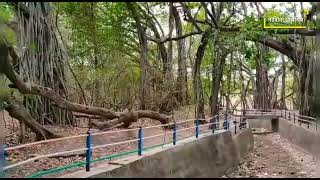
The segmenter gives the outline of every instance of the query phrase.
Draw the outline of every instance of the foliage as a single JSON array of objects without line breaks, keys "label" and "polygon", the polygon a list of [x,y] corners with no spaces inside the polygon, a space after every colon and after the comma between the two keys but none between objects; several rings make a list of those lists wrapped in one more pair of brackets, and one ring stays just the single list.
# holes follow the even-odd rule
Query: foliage
[{"label": "foliage", "polygon": [[12,20],[13,19],[13,15],[11,7],[5,2],[0,2],[0,20],[4,22],[8,22]]},{"label": "foliage", "polygon": [[[137,47],[135,38],[133,32],[133,25],[129,18],[130,17],[126,9],[125,3],[99,2],[83,3],[72,2],[56,3],[61,12],[60,17],[62,24],[70,33],[71,30],[71,36],[68,42],[70,48],[69,50],[71,59],[70,60],[71,65],[82,84],[89,90],[93,87],[92,84],[97,81],[101,81],[101,88],[102,96],[111,97],[115,98],[120,97],[126,98],[127,97],[119,94],[131,87],[138,85],[139,74],[137,68],[136,60],[135,56]],[[109,90],[114,90],[113,92]]]},{"label": "foliage", "polygon": [[15,96],[16,99],[20,101],[24,100],[23,99],[23,96],[18,92],[19,91],[8,87],[9,81],[4,75],[0,74],[0,106],[0,110],[5,109],[7,104],[5,101],[5,98],[9,96]]},{"label": "foliage", "polygon": [[[11,8],[7,3],[1,2],[0,3],[0,23],[3,24],[7,23],[11,21],[12,21],[13,17],[13,13]],[[6,26],[1,26],[1,31],[3,31],[5,37],[8,43],[12,45],[16,45],[16,37],[14,31]]]},{"label": "foliage", "polygon": [[268,33],[264,31],[263,30],[263,20],[259,20],[257,19],[252,15],[250,16],[246,16],[244,19],[244,24],[243,22],[240,26],[240,38],[242,38],[244,40],[255,40],[260,38],[266,35]]},{"label": "foliage", "polygon": [[[134,20],[128,10],[125,2],[61,2],[52,4],[57,16],[57,22],[69,56],[68,63],[84,90],[85,96],[91,98],[96,88],[101,92],[101,103],[121,104],[125,106],[135,103],[139,91],[140,75],[139,59],[140,55],[139,42]],[[274,31],[263,29],[263,19],[258,17],[256,12],[244,17],[239,13],[242,9],[236,10],[240,3],[224,3],[219,25],[227,27],[240,27],[240,31],[232,32],[217,32],[213,30],[201,64],[201,77],[204,95],[209,95],[212,91],[212,73],[215,67],[216,52],[228,49],[234,51],[237,55],[235,60],[239,61],[251,70],[256,69],[256,61],[259,52],[254,42],[261,38],[266,37],[288,40],[288,35],[275,35]],[[143,26],[147,27],[147,37],[154,37],[154,33],[147,24],[148,20],[143,12],[157,19],[164,32],[164,36],[168,36],[169,2],[140,2],[135,4],[142,21]],[[148,79],[153,81],[148,83],[149,92],[157,91],[156,86],[167,80],[160,76],[163,64],[159,54],[159,44],[148,41],[148,75]],[[211,18],[206,13],[200,2],[185,2],[186,6],[191,9],[192,17],[197,12],[196,20],[202,21],[198,25],[204,30],[214,27],[213,23],[211,25],[204,21]],[[190,85],[192,81],[191,73],[196,52],[201,40],[201,35],[195,35],[185,39],[187,47],[191,45],[190,52],[185,51],[188,56],[188,67],[189,75],[187,80]],[[232,81],[231,92],[241,92],[238,62],[233,63],[237,65],[231,70],[227,58],[223,74],[223,81],[225,82],[227,74],[232,71]],[[178,10],[182,21],[183,34],[187,34],[195,30],[194,25],[184,19],[184,15],[180,2],[174,2]],[[10,22],[13,18],[11,7],[6,3],[0,3],[0,17],[3,22]],[[264,18],[287,18],[294,9],[283,12],[272,8],[263,13]],[[277,54],[271,51],[263,55],[262,59],[269,69],[274,66]],[[70,71],[68,71],[68,85],[78,99],[80,90],[75,79],[71,78]],[[177,79],[177,43],[173,40],[173,80]],[[11,44],[16,44],[16,37],[11,29],[5,31],[5,35]],[[36,54],[42,53],[38,51],[40,44],[30,43],[26,48]],[[222,24],[230,17],[234,4],[236,11],[226,24]],[[222,83],[222,90],[226,91],[227,83]],[[219,2],[212,2],[216,7],[220,7]],[[189,94],[193,93],[192,86],[189,90]],[[282,23],[276,23],[272,25],[285,25]],[[174,28],[172,35],[174,37],[176,33]],[[168,51],[168,42],[164,43]],[[189,45],[189,38],[193,40]],[[94,86],[97,81],[99,87]],[[211,5],[208,3],[209,11]],[[308,22],[310,26],[314,23]],[[312,46],[307,45],[306,49]],[[148,7],[151,12],[147,12]]]}]

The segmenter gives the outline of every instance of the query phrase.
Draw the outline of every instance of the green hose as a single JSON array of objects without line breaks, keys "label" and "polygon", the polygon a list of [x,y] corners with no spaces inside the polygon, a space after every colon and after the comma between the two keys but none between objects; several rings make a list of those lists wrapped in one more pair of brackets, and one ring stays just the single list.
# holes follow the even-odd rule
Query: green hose
[{"label": "green hose", "polygon": [[85,164],[85,162],[78,162],[76,163],[71,164],[64,166],[63,166],[56,168],[43,171],[40,171],[31,175],[26,177],[27,178],[35,178],[43,176],[43,175],[50,174],[61,171],[68,169],[75,168],[75,167],[79,167]]},{"label": "green hose", "polygon": [[[56,168],[51,169],[43,171],[40,171],[25,177],[26,178],[36,178],[41,177],[45,175],[51,174],[69,169],[72,169],[76,167],[79,167],[86,164],[85,162],[78,162],[74,163]],[[127,151],[120,153],[112,155],[110,155],[98,158],[90,162],[94,163],[102,161],[108,159],[110,160],[115,158],[124,156],[138,152],[138,150],[134,150],[130,151]],[[147,151],[151,149],[152,149],[172,143],[172,141],[169,141],[171,142],[160,144],[141,149]],[[181,139],[180,140],[188,138],[193,136],[195,135],[190,135],[192,136],[185,137]],[[205,134],[204,132],[203,134]]]},{"label": "green hose", "polygon": [[[72,169],[76,167],[79,167],[85,164],[85,162],[79,162],[75,163],[64,166],[43,171],[40,171],[28,176],[25,177],[28,178],[36,178],[41,177],[45,175],[51,174],[69,169]],[[100,162],[101,161],[108,159],[110,160],[115,158],[120,157],[138,152],[138,150],[131,150],[133,151],[128,151],[112,155],[110,155],[98,158],[92,161],[92,163]],[[151,147],[143,148],[145,151],[159,147],[165,145],[172,143],[173,142],[167,142],[169,143],[165,143],[152,146]]]}]

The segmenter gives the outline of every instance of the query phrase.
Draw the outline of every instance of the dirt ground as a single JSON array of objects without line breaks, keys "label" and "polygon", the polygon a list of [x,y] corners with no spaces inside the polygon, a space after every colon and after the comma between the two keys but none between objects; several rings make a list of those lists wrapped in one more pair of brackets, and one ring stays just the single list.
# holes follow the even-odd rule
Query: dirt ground
[{"label": "dirt ground", "polygon": [[297,177],[320,177],[320,161],[311,156],[310,154],[301,148],[291,143],[285,138],[280,138],[280,135],[276,133],[264,135],[254,135],[255,142],[254,147],[254,152],[247,157],[242,160],[238,166],[238,170],[230,174],[221,177],[232,177],[237,178],[241,177],[268,178],[282,178],[286,177],[290,178]]}]

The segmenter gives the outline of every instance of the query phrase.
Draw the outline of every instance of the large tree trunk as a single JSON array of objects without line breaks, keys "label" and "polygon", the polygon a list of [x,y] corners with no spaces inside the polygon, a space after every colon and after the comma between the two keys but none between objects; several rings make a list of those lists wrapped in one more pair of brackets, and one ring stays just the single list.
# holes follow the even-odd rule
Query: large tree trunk
[{"label": "large tree trunk", "polygon": [[229,67],[227,74],[227,88],[226,103],[226,112],[227,110],[227,113],[230,108],[230,105],[231,101],[230,103],[231,99],[230,101],[231,87],[231,74],[233,73],[231,73],[233,69],[233,52],[231,52],[230,62]]},{"label": "large tree trunk", "polygon": [[[299,103],[300,101],[299,96],[299,92],[300,88],[299,81],[298,71],[294,70],[293,73],[293,79],[294,81],[292,85],[292,91],[293,89],[292,95],[293,105],[293,109],[300,109]],[[287,110],[287,105],[288,107],[287,103],[285,107]]]},{"label": "large tree trunk", "polygon": [[205,50],[208,43],[210,32],[208,31],[206,31],[202,36],[200,44],[197,50],[194,65],[194,71],[193,78],[194,90],[195,96],[196,110],[195,114],[197,118],[205,118],[204,109],[204,100],[202,87],[201,78],[201,65],[202,59],[204,55]]},{"label": "large tree trunk", "polygon": [[100,85],[99,81],[100,81],[98,74],[98,68],[99,60],[98,55],[99,57],[99,51],[97,41],[96,23],[95,10],[95,2],[91,2],[90,4],[91,14],[91,22],[89,22],[91,25],[92,36],[93,52],[93,63],[95,71],[96,77],[95,75],[93,90],[94,94],[93,92],[92,103],[95,106],[100,106],[99,101],[100,103]]},{"label": "large tree trunk", "polygon": [[246,110],[245,112],[246,106],[246,97],[247,89],[245,89],[244,78],[243,74],[242,69],[239,70],[241,85],[241,93],[240,98],[241,96],[240,100],[241,98],[241,108],[243,111],[242,110],[242,114],[244,117]]},{"label": "large tree trunk", "polygon": [[313,59],[314,59],[310,53],[305,50],[305,37],[301,37],[301,45],[303,50],[302,50],[301,54],[297,60],[298,65],[299,77],[299,89],[298,93],[299,105],[299,113],[305,115],[311,115],[311,104],[312,98],[311,100],[312,92],[312,82],[313,76],[312,78],[313,63]]},{"label": "large tree trunk", "polygon": [[[217,114],[218,114],[219,108],[218,97],[220,88],[220,84],[222,79],[224,66],[225,64],[225,59],[228,54],[227,52],[223,52],[221,49],[219,53],[219,49],[220,48],[216,49],[215,58],[215,62],[212,67],[212,79],[211,98],[211,115],[213,116]],[[219,95],[222,97],[222,94]]]},{"label": "large tree trunk", "polygon": [[[162,71],[164,76],[162,78],[160,86],[160,90],[157,91],[161,93],[160,95],[161,97],[165,97],[167,98],[162,98],[160,104],[160,111],[163,112],[170,112],[176,105],[177,104],[174,97],[174,78],[172,68],[173,67],[172,63],[172,42],[169,42],[168,50],[166,47],[164,43],[166,43],[161,41],[161,36],[159,31],[156,25],[158,24],[160,26],[156,19],[152,14],[146,2],[144,6],[147,10],[147,12],[144,10],[137,3],[137,9],[141,12],[144,17],[143,19],[146,20],[147,26],[153,31],[156,41],[155,41],[158,45],[162,62]],[[173,18],[172,11],[173,3],[170,3],[169,12],[169,37],[173,36],[172,35],[173,27]]]},{"label": "large tree trunk", "polygon": [[140,109],[144,110],[145,108],[146,110],[146,105],[145,98],[146,100],[146,95],[147,83],[146,85],[147,79],[146,71],[147,53],[147,45],[146,32],[146,28],[139,28],[138,32],[139,34],[139,40],[141,52],[140,57],[140,85],[139,89],[140,105]]},{"label": "large tree trunk", "polygon": [[[161,85],[161,90],[163,94],[164,92],[164,98],[162,98],[160,112],[164,112],[168,113],[172,111],[177,105],[175,98],[174,87],[174,78],[172,69],[173,65],[173,42],[169,40],[168,49],[166,47],[163,43],[158,43],[159,48],[161,53],[161,56],[163,64],[163,70],[164,78]],[[174,18],[173,11],[174,7],[172,2],[170,2],[169,9],[169,39],[170,37],[171,39],[174,28]],[[161,39],[160,34],[157,29],[155,25],[154,21],[149,20],[150,25],[151,28],[155,33],[156,38]]]},{"label": "large tree trunk", "polygon": [[[187,79],[186,60],[186,51],[185,40],[183,39],[177,41],[178,55],[178,74],[176,88],[176,94],[177,100],[181,105],[185,105],[186,104],[187,94]],[[183,34],[182,30],[182,25],[180,17],[178,12],[176,8],[174,6],[173,9],[173,14],[175,19],[176,33],[177,36],[182,36]]]},{"label": "large tree trunk", "polygon": [[307,68],[303,70],[307,73],[305,73],[305,77],[304,84],[301,86],[304,86],[304,91],[301,98],[303,98],[302,111],[304,112],[303,114],[307,115],[311,115],[312,98],[311,98],[313,93],[312,82],[313,67],[314,61],[313,63],[314,59],[313,57],[309,58],[308,57],[309,61],[306,63]]},{"label": "large tree trunk", "polygon": [[277,109],[281,106],[278,105],[277,97],[277,94],[279,79],[280,74],[281,76],[282,70],[283,69],[279,69],[279,70],[275,72],[274,79],[273,77],[270,89],[271,99],[271,103],[272,109]]},{"label": "large tree trunk", "polygon": [[[320,33],[318,32],[317,32],[315,44],[316,56],[313,62],[313,68],[312,72],[313,78],[312,88],[313,90],[311,106],[311,115],[315,117],[320,117],[320,80],[318,75],[320,75]],[[317,21],[320,22],[320,12],[317,16]]]},{"label": "large tree trunk", "polygon": [[146,90],[147,86],[146,82],[147,82],[146,77],[146,73],[147,53],[147,44],[146,27],[143,27],[141,20],[137,11],[135,7],[133,6],[137,4],[127,3],[127,6],[130,11],[131,12],[136,23],[136,25],[138,36],[140,48],[140,85],[139,89],[140,109],[142,109],[142,110],[146,109],[146,104],[145,100],[146,96]]},{"label": "large tree trunk", "polygon": [[281,97],[280,108],[282,109],[286,109],[285,97],[285,93],[286,87],[285,89],[286,82],[285,84],[286,74],[286,68],[285,59],[284,55],[281,55],[282,59],[282,78],[281,93]]},{"label": "large tree trunk", "polygon": [[264,62],[263,56],[266,52],[267,54],[267,47],[263,46],[264,47],[259,47],[258,45],[259,52],[257,57],[256,58],[256,88],[254,106],[255,109],[259,109],[266,110],[270,109],[270,105],[271,105],[270,101],[269,90],[268,69],[266,64]]}]

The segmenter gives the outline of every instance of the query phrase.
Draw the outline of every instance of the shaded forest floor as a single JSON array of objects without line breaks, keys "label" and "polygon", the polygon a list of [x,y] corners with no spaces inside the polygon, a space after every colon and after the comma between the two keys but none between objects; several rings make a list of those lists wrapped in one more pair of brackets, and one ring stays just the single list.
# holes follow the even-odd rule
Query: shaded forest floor
[{"label": "shaded forest floor", "polygon": [[291,143],[285,138],[280,138],[280,135],[276,133],[264,135],[254,135],[255,144],[254,145],[254,152],[240,162],[238,170],[222,177],[232,177],[236,178],[243,177],[266,178],[282,178],[286,177],[290,178],[299,177],[320,177],[320,162],[313,157],[307,152],[301,148]]},{"label": "shaded forest floor", "polygon": [[[59,141],[46,144],[38,145],[17,150],[11,151],[8,158],[7,165],[13,164],[27,159],[41,155],[77,149],[84,148],[85,146],[85,138],[78,138]],[[66,156],[61,156],[50,158],[45,158],[8,170],[6,174],[9,177],[22,177],[30,175],[36,172],[50,169],[76,162],[84,161],[84,152],[79,153]],[[7,146],[11,147],[19,145],[20,128],[18,121],[10,117],[6,111],[1,111],[0,118],[6,122],[5,132],[6,136],[5,139]],[[98,135],[93,137],[93,146],[101,145],[111,143],[133,139],[137,138],[137,132],[134,131],[123,133]],[[126,144],[113,146],[95,150],[93,154],[93,159],[109,155],[126,151],[134,150],[138,147],[136,142]],[[144,141],[144,147],[146,147],[158,144],[169,142],[172,136],[169,131],[162,128],[154,128],[144,130],[144,137],[159,134],[169,133],[164,137],[155,138]],[[89,128],[57,126],[48,126],[44,126],[58,134],[65,136],[71,136],[85,134]],[[187,106],[175,111],[174,112],[173,117],[177,122],[180,121],[194,118],[194,106]],[[148,119],[141,119],[131,125],[130,128],[136,128],[140,126],[145,127],[161,124],[160,122]],[[194,130],[190,129],[179,133],[177,138],[183,138],[194,134]],[[35,137],[34,133],[27,131],[26,143],[33,142]],[[82,118],[81,123],[83,127],[87,127],[87,120],[83,119]],[[178,129],[185,127],[192,127],[193,122],[185,124]],[[209,108],[206,112],[206,117],[209,117]],[[98,130],[93,128],[93,132],[101,132]],[[72,172],[81,168],[74,168]],[[60,175],[63,173],[58,173],[55,175]]]}]

